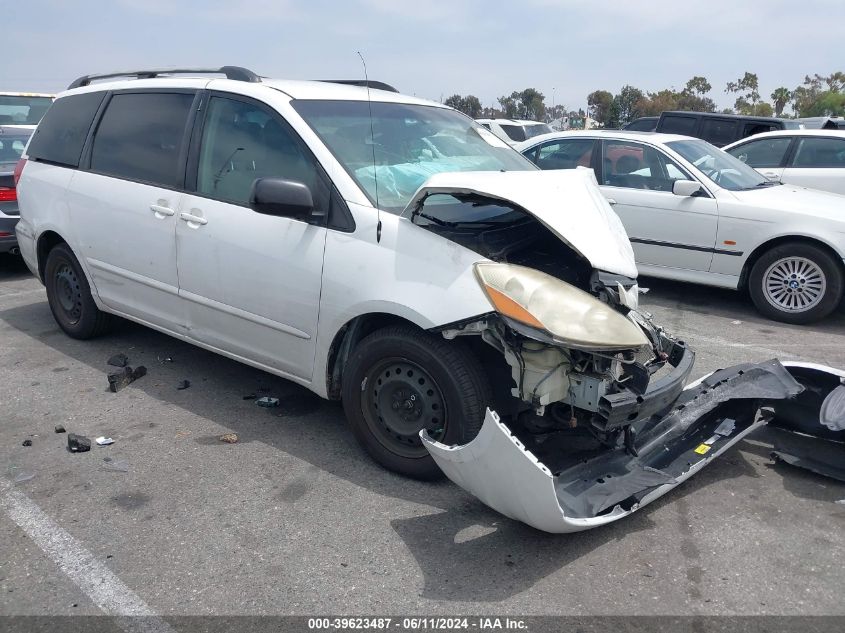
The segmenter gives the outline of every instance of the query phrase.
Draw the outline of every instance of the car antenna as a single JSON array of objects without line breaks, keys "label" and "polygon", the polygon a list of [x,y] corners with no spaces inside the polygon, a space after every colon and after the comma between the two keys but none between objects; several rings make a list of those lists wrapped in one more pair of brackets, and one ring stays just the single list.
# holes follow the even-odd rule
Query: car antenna
[{"label": "car antenna", "polygon": [[356,51],[361,60],[364,71],[368,102],[368,107],[370,123],[372,153],[373,159],[373,175],[375,187],[375,201],[377,212],[377,230],[376,235],[377,239],[377,243],[380,243],[382,229],[382,225],[380,217],[380,210],[378,194],[377,170],[375,150],[374,129],[371,102],[369,81],[366,64],[363,56],[360,51]]}]

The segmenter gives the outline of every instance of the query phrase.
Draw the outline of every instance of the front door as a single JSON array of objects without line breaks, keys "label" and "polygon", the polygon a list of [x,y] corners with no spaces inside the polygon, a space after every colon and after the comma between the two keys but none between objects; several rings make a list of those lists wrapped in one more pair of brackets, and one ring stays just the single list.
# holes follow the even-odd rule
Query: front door
[{"label": "front door", "polygon": [[754,168],[766,178],[775,182],[781,181],[783,175],[790,146],[794,138],[790,136],[768,136],[761,138],[747,141],[728,150],[730,154]]},{"label": "front door", "polygon": [[329,186],[309,151],[278,113],[252,100],[213,93],[204,107],[205,115],[199,140],[192,149],[193,160],[189,161],[189,192],[184,198],[177,217],[177,256],[180,296],[186,300],[189,336],[205,344],[305,380],[312,378],[326,231],[324,223],[315,224],[289,218],[259,214],[249,207],[250,190],[256,178],[275,177],[302,182],[310,187],[318,212],[328,207]]},{"label": "front door", "polygon": [[654,147],[636,142],[624,140],[603,140],[600,188],[619,216],[631,240],[637,263],[673,268],[701,271],[709,271],[715,244],[718,219],[717,202],[706,193],[699,197],[678,196],[672,193],[673,181],[680,179],[693,179],[675,161]]}]

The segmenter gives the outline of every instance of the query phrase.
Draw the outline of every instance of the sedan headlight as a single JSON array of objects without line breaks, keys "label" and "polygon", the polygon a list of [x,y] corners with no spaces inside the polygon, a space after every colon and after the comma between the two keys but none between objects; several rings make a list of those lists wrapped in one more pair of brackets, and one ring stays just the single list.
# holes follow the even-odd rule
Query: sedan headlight
[{"label": "sedan headlight", "polygon": [[489,299],[497,312],[524,325],[547,332],[556,341],[577,349],[592,350],[613,350],[639,348],[648,344],[648,340],[642,330],[633,322],[606,304],[589,294],[548,274],[529,268],[508,264],[481,262],[475,264],[475,273]]}]

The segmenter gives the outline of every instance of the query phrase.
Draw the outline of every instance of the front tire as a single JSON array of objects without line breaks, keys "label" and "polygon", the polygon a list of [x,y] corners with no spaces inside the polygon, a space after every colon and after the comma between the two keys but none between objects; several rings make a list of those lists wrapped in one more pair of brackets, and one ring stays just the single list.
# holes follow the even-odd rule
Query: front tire
[{"label": "front tire", "polygon": [[49,306],[57,323],[68,336],[77,339],[87,339],[95,337],[106,331],[110,322],[110,316],[98,309],[91,294],[90,287],[78,261],[67,244],[58,244],[49,252],[45,266],[44,278]]},{"label": "front tire", "polygon": [[762,314],[777,321],[794,324],[808,324],[824,318],[836,309],[843,295],[843,274],[840,265],[824,250],[814,245],[797,242],[790,242],[775,247],[762,255],[753,266],[749,278],[749,290],[753,303]]},{"label": "front tire", "polygon": [[413,478],[428,480],[443,477],[441,472],[419,438],[420,429],[426,428],[431,436],[446,444],[464,444],[474,438],[481,429],[490,395],[488,380],[476,358],[459,341],[450,341],[408,326],[392,326],[375,332],[363,339],[352,352],[343,373],[342,396],[344,410],[357,440],[378,463],[388,469]]}]

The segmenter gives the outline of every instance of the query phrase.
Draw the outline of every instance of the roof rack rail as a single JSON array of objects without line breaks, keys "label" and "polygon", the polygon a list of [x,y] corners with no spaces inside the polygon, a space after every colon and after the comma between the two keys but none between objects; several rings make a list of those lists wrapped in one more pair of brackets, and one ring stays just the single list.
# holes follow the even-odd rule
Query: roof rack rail
[{"label": "roof rack rail", "polygon": [[397,93],[399,92],[396,88],[386,83],[380,81],[372,80],[342,79],[335,80],[317,80],[326,83],[332,83],[365,87]]},{"label": "roof rack rail", "polygon": [[129,71],[95,75],[87,75],[77,78],[68,86],[68,90],[88,85],[97,80],[121,77],[134,77],[139,79],[154,78],[160,75],[183,74],[222,74],[232,80],[255,83],[261,81],[260,77],[252,71],[242,67],[234,66],[224,66],[217,69],[157,69]]}]

